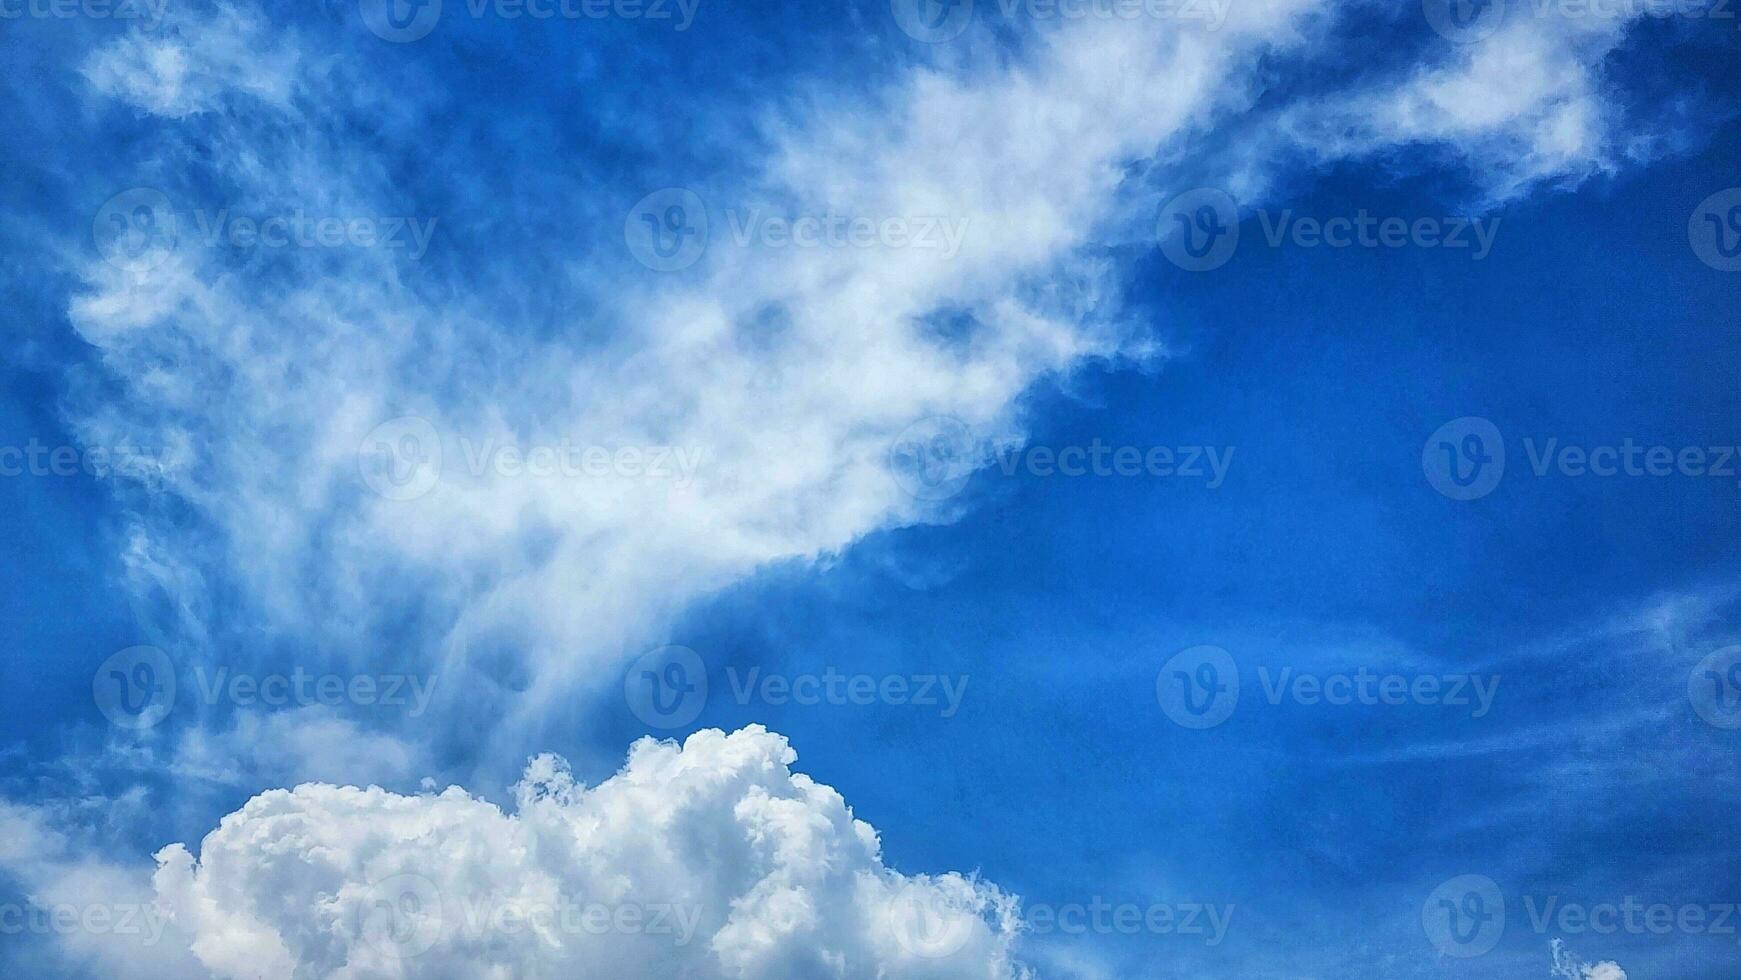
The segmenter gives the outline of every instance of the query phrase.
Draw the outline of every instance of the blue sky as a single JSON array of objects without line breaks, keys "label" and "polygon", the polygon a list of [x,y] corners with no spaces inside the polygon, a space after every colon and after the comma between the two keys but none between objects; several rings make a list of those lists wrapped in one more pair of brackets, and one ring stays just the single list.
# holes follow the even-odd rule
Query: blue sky
[{"label": "blue sky", "polygon": [[[143,469],[61,475],[28,466],[0,475],[9,657],[0,726],[0,959],[31,977],[433,977],[639,969],[650,976],[1155,977],[1732,977],[1741,941],[1709,923],[1741,901],[1736,796],[1741,458],[1736,385],[1741,274],[1721,252],[1741,241],[1736,19],[1515,3],[1469,7],[1473,35],[1435,29],[1452,5],[1254,0],[1129,21],[977,5],[955,38],[915,38],[903,0],[800,7],[702,2],[684,29],[634,6],[541,21],[452,0],[421,38],[383,39],[379,4],[169,4],[152,18],[24,13],[1,24],[3,320],[15,352],[0,365],[0,470],[30,453],[148,447]],[[693,901],[704,940],[465,932],[464,902],[526,903],[552,892],[646,909]],[[372,899],[409,879],[440,898],[426,946],[370,933]],[[154,910],[170,924],[154,942],[108,928],[8,929],[50,907]],[[1199,674],[1208,647],[1230,658],[1240,690],[1213,725],[1166,696]],[[161,719],[131,728],[107,685],[146,662],[176,677]],[[271,703],[223,678],[335,677],[346,693]],[[1397,703],[1327,704],[1312,686],[1369,676],[1409,686]],[[1179,245],[1204,200],[1238,244],[1205,264]],[[248,230],[301,217],[345,222],[331,243],[260,244]],[[1579,917],[1626,900],[1667,910],[1675,925],[1594,930]],[[1398,245],[1317,243],[1336,218],[1406,225]],[[706,214],[705,248],[638,237],[695,201]],[[599,447],[600,472],[527,473],[535,449]],[[1601,449],[1672,454],[1661,475],[1587,472]],[[635,692],[653,678],[700,681],[671,724]],[[1139,452],[1130,474],[1058,472],[1066,453]],[[173,215],[175,238],[116,242],[110,222]],[[1060,930],[1050,917],[1104,905],[1144,924]],[[1503,476],[1458,500],[1461,479],[1473,450],[1504,458]],[[835,219],[861,218],[868,242],[792,240]],[[1211,935],[1154,924],[1153,910],[1226,924]],[[630,743],[708,731],[668,757]],[[540,753],[563,756],[584,793],[553,776]],[[839,801],[880,840],[868,851]]]}]

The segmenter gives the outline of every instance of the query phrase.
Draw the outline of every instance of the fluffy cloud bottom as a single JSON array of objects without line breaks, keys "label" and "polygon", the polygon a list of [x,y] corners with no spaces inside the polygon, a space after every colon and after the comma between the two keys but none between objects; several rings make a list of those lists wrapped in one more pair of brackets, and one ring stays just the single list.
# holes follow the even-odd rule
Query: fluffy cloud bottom
[{"label": "fluffy cloud bottom", "polygon": [[222,978],[525,978],[591,976],[662,978],[1022,978],[1028,973],[1010,957],[1016,922],[1015,901],[988,883],[958,874],[907,877],[884,866],[875,829],[855,819],[839,793],[791,770],[796,755],[782,736],[754,726],[735,733],[700,731],[682,745],[645,738],[633,746],[625,769],[593,789],[577,784],[561,758],[540,755],[527,766],[512,814],[456,788],[418,796],[321,784],[265,792],[222,820],[194,854],[178,843],[160,851],[155,881],[159,901],[204,967]]}]

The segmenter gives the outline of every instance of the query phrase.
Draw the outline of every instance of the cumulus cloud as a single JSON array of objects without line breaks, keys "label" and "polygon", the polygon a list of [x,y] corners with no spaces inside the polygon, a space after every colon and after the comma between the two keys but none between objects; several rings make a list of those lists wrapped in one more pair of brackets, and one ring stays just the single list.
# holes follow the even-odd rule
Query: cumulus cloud
[{"label": "cumulus cloud", "polygon": [[1552,942],[1552,952],[1554,962],[1552,976],[1564,980],[1627,980],[1627,973],[1614,961],[1606,961],[1594,964],[1585,963],[1568,950],[1564,942],[1557,939]]},{"label": "cumulus cloud", "polygon": [[317,783],[263,793],[226,818],[193,852],[177,844],[160,851],[154,885],[168,918],[191,937],[191,951],[212,975],[226,980],[288,978],[439,978],[605,976],[625,978],[1017,978],[1026,973],[1013,959],[1014,901],[990,884],[963,875],[906,876],[883,865],[876,831],[855,817],[838,793],[790,769],[796,757],[783,737],[753,727],[734,733],[699,731],[683,745],[646,739],[634,745],[624,770],[595,787],[580,786],[560,759],[541,755],[528,766],[511,813],[456,788],[419,797]]}]

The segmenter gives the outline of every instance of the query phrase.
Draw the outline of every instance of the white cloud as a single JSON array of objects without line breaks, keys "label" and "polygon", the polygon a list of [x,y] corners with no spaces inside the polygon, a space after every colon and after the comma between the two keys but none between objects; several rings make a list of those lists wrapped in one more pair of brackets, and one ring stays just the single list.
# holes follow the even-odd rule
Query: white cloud
[{"label": "white cloud", "polygon": [[[1133,164],[1247,106],[1259,85],[1250,72],[1265,50],[1307,48],[1337,4],[1270,0],[1234,5],[1222,30],[1131,31],[1124,23],[1072,22],[1032,36],[1021,55],[986,50],[909,74],[876,93],[816,95],[807,111],[765,122],[771,150],[750,184],[695,188],[719,210],[952,218],[967,229],[956,255],[918,249],[732,247],[718,215],[711,254],[689,274],[650,281],[596,256],[561,307],[532,314],[579,321],[550,339],[514,341],[528,326],[507,318],[522,296],[448,291],[437,301],[406,287],[396,256],[387,249],[299,249],[242,260],[194,244],[196,228],[146,272],[90,262],[71,319],[126,386],[125,401],[91,406],[82,416],[93,443],[124,438],[164,447],[165,483],[205,519],[206,538],[165,522],[149,524],[155,581],[196,585],[209,566],[241,583],[266,618],[326,633],[319,642],[367,658],[370,624],[415,600],[433,630],[411,640],[463,671],[468,648],[513,646],[531,653],[465,688],[468,698],[500,698],[510,717],[498,762],[517,753],[548,706],[650,644],[687,603],[775,561],[824,556],[881,527],[949,517],[951,509],[913,499],[891,475],[890,449],[916,420],[951,415],[992,441],[1019,441],[1023,393],[1092,359],[1144,354],[1148,345],[1117,327],[1109,270],[1089,258],[1102,230],[1123,223],[1121,191]],[[1536,179],[1603,167],[1599,64],[1620,26],[1522,20],[1397,84],[1360,90],[1284,113],[1279,125],[1330,157],[1428,139],[1459,147],[1503,194]],[[414,94],[387,108],[368,77],[321,53],[285,52],[274,66],[322,65],[263,83],[238,52],[263,43],[247,14],[180,23],[174,36],[208,66],[197,102],[226,124],[184,130],[234,197],[221,203],[240,214],[382,215],[417,206],[398,196],[381,159],[300,135],[331,130],[346,113],[384,113],[380,141],[421,139]],[[702,455],[694,480],[664,481],[615,474],[575,480],[465,472],[478,446],[556,446],[566,441],[609,447],[672,446]],[[374,496],[359,481],[359,446],[379,424],[405,414],[427,419],[442,436],[442,479],[411,502]],[[162,87],[126,37],[92,61],[100,90],[122,95]],[[972,323],[964,337],[942,338],[925,321],[944,310]],[[134,101],[171,117],[189,100],[178,95]],[[258,98],[260,85],[308,98]]]},{"label": "white cloud", "polygon": [[1568,980],[1627,980],[1627,973],[1614,961],[1606,961],[1595,964],[1585,963],[1568,950],[1564,942],[1557,939],[1552,941],[1553,967],[1552,977]]},{"label": "white cloud", "polygon": [[[943,215],[967,222],[957,255],[914,249],[732,247],[716,226],[716,248],[691,276],[635,277],[603,260],[552,317],[595,311],[550,340],[514,342],[526,325],[503,320],[518,297],[457,293],[433,301],[408,288],[387,249],[292,250],[243,258],[199,245],[198,221],[182,220],[179,241],[146,270],[91,261],[71,318],[126,387],[126,399],[83,407],[88,437],[165,446],[163,482],[216,534],[187,533],[184,522],[149,522],[155,583],[197,585],[204,573],[239,582],[265,619],[295,626],[309,643],[368,657],[370,624],[415,600],[436,626],[412,645],[446,652],[450,676],[473,667],[464,651],[487,645],[528,650],[525,659],[451,691],[508,713],[495,762],[520,754],[548,706],[651,642],[684,605],[771,562],[826,555],[881,527],[945,517],[950,511],[913,498],[891,474],[890,449],[910,425],[929,416],[954,416],[991,440],[1019,439],[1021,396],[1039,382],[1093,360],[1147,349],[1109,324],[1106,271],[1083,256],[1114,211],[1126,166],[1220,110],[1259,50],[1300,41],[1295,20],[1314,9],[1306,0],[1243,4],[1221,31],[1128,32],[1121,24],[1077,23],[1035,39],[1023,59],[988,51],[954,67],[917,70],[873,96],[825,96],[802,116],[769,123],[773,149],[753,186],[698,187],[715,206],[895,217]],[[257,216],[403,214],[380,160],[302,136],[381,105],[368,77],[324,74],[273,87],[321,96],[263,101],[249,87],[198,96],[222,127],[192,119],[166,134],[168,162],[205,169],[235,192],[222,203],[183,199],[192,189],[163,188],[178,205]],[[482,445],[555,445],[566,439],[605,447],[674,446],[704,453],[691,483],[614,476],[558,481],[465,472],[468,452]],[[377,425],[402,414],[427,418],[445,438],[442,480],[410,502],[373,496],[359,478],[358,448]],[[193,50],[225,52],[253,43],[244,18],[183,23],[179,34]],[[142,74],[129,39],[94,60],[105,91],[132,93],[119,79]],[[964,313],[975,325],[965,338],[939,338],[925,320],[940,309]],[[290,61],[338,74],[344,61],[302,53]],[[211,78],[234,81],[248,73],[213,55]],[[173,117],[186,100],[166,97],[139,103]],[[748,325],[771,310],[783,326],[761,334]],[[416,125],[377,138],[424,139]]]},{"label": "white cloud", "polygon": [[1294,141],[1325,160],[1362,155],[1413,144],[1436,145],[1452,152],[1467,162],[1471,177],[1496,203],[1513,197],[1541,181],[1576,181],[1616,167],[1625,154],[1616,141],[1617,107],[1606,90],[1604,61],[1625,36],[1631,17],[1618,15],[1555,16],[1518,3],[1493,35],[1475,43],[1442,45],[1427,65],[1416,67],[1403,77],[1289,108],[1279,126]]},{"label": "white cloud", "polygon": [[734,734],[700,731],[682,746],[645,739],[634,746],[624,770],[592,789],[577,784],[560,759],[534,758],[511,813],[456,789],[414,797],[317,783],[264,793],[228,817],[191,853],[178,844],[161,851],[155,880],[160,900],[205,967],[224,980],[291,978],[450,978],[570,976],[736,978],[1015,978],[1024,974],[1010,956],[1015,934],[1012,900],[987,883],[958,875],[905,876],[883,866],[876,832],[851,812],[837,792],[789,769],[796,757],[782,737],[754,727]]},{"label": "white cloud", "polygon": [[[1306,47],[1335,4],[1271,0],[1235,4],[1222,31],[1131,31],[1126,24],[1070,23],[1031,38],[1021,52],[985,51],[910,73],[871,95],[819,94],[796,117],[763,123],[771,150],[748,185],[695,187],[714,207],[964,219],[967,233],[952,258],[919,249],[735,249],[716,225],[716,246],[692,272],[652,281],[621,258],[598,258],[541,306],[526,288],[421,290],[393,252],[377,248],[230,251],[201,246],[195,225],[149,269],[89,261],[69,315],[118,381],[120,396],[74,406],[92,445],[127,441],[163,449],[161,481],[201,522],[148,510],[129,564],[141,584],[166,593],[184,634],[207,608],[202,576],[215,572],[249,599],[248,613],[342,659],[375,657],[386,622],[434,624],[404,641],[450,683],[425,726],[450,729],[440,710],[502,715],[484,764],[523,757],[552,706],[651,644],[687,604],[772,562],[825,556],[882,527],[949,517],[950,509],[912,498],[890,472],[889,449],[915,420],[948,415],[994,440],[1019,440],[1023,393],[1090,360],[1145,352],[1116,322],[1111,282],[1093,256],[1106,227],[1117,225],[1126,175],[1165,146],[1214,129],[1254,100],[1264,53]],[[754,730],[696,735],[684,749],[643,741],[621,775],[586,791],[549,758],[536,761],[513,814],[457,790],[417,798],[315,783],[259,795],[190,851],[165,849],[156,885],[200,961],[217,976],[1016,977],[1007,899],[992,886],[958,875],[904,877],[882,866],[876,839],[834,792],[792,772],[783,739]],[[85,67],[94,91],[165,118],[157,179],[178,206],[252,215],[373,216],[415,213],[383,158],[424,140],[415,90],[384,96],[360,68],[304,37],[268,42],[251,15],[228,10],[115,41]],[[1283,131],[1331,158],[1426,140],[1456,148],[1503,195],[1541,179],[1606,167],[1599,62],[1618,32],[1550,35],[1533,28],[1512,31],[1385,87],[1360,89],[1281,116]],[[359,731],[323,715],[302,713],[183,742],[181,771],[227,781],[313,775]],[[465,472],[466,447],[552,445],[567,439],[605,447],[676,446],[705,451],[695,481],[682,484],[611,475],[564,481]],[[564,900],[698,910],[693,943],[622,930],[602,934],[465,928],[481,901],[498,910]],[[411,502],[374,496],[359,478],[359,446],[376,426],[402,414],[424,417],[444,436],[442,480]],[[398,779],[422,760],[383,733],[384,765],[345,778]],[[378,122],[382,156],[309,135],[341,133],[359,117]],[[433,941],[411,961],[378,933],[381,898],[400,913],[396,935]],[[383,880],[435,889],[421,911],[370,888]],[[942,338],[924,322],[945,309],[972,321],[964,337]],[[274,744],[229,767],[222,746],[254,735]],[[543,205],[620,224],[580,194]],[[531,269],[550,241],[509,243]],[[513,649],[512,663],[474,661],[474,650]]]},{"label": "white cloud", "polygon": [[274,39],[275,32],[252,7],[219,3],[201,12],[199,20],[170,19],[168,29],[147,28],[126,33],[87,62],[82,71],[94,89],[158,116],[177,118],[215,109],[228,91],[242,92],[280,105],[290,97],[296,66],[295,47]]}]

